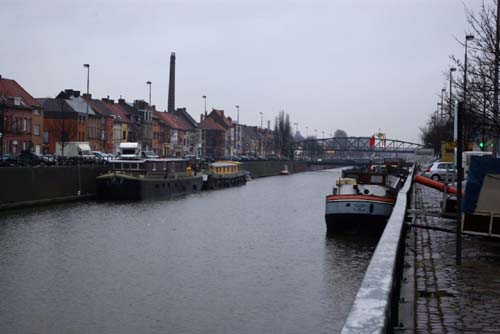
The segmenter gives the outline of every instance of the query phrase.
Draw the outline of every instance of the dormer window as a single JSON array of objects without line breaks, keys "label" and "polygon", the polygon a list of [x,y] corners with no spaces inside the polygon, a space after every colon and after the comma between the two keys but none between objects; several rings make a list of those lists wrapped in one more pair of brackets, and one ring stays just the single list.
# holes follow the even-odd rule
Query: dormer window
[{"label": "dormer window", "polygon": [[13,101],[14,105],[18,106],[21,105],[21,98],[19,97],[13,97]]}]

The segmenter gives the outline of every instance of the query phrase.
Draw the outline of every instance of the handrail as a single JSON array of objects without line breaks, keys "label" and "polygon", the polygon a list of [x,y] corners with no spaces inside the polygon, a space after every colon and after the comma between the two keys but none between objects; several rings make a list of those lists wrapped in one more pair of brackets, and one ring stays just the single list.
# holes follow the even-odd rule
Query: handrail
[{"label": "handrail", "polygon": [[398,271],[399,261],[402,249],[401,245],[404,240],[403,236],[405,215],[408,201],[408,193],[411,187],[415,168],[413,167],[398,195],[396,203],[370,262],[365,275],[350,312],[341,332],[342,334],[365,333],[381,333],[392,332],[393,306],[396,291],[399,284]]}]

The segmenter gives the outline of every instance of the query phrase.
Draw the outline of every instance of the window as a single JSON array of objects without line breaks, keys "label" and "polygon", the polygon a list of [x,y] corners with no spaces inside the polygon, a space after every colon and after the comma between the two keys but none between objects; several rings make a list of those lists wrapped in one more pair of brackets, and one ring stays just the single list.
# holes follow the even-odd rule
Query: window
[{"label": "window", "polygon": [[33,109],[33,115],[38,116],[40,115],[40,111],[35,109],[34,111]]},{"label": "window", "polygon": [[40,134],[40,126],[39,124],[35,124],[34,127],[34,134],[35,136],[39,136]]},{"label": "window", "polygon": [[24,132],[28,131],[28,122],[27,118],[24,118],[23,121],[22,125],[22,129]]}]

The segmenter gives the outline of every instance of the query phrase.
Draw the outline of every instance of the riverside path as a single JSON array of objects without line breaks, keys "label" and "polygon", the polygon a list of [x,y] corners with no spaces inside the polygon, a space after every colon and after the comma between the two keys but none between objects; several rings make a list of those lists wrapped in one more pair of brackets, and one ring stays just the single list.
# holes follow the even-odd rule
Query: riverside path
[{"label": "riverside path", "polygon": [[[416,333],[422,334],[431,333],[500,333],[500,245],[499,241],[476,236],[463,235],[462,266],[455,265],[455,234],[427,229],[417,228],[415,241],[416,259]],[[416,184],[416,202],[418,210],[439,211],[439,204],[443,195],[437,191]],[[417,216],[416,224],[445,228],[452,230],[455,228],[455,220],[451,220],[428,216]]]}]

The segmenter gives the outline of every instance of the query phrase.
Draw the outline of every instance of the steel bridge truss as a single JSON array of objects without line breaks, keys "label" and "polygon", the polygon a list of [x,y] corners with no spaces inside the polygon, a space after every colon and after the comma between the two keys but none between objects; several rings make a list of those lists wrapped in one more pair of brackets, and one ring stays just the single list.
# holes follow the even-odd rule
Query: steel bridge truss
[{"label": "steel bridge truss", "polygon": [[341,151],[362,152],[366,152],[409,153],[415,153],[418,149],[423,148],[423,145],[415,143],[391,139],[381,139],[370,137],[343,137],[341,138],[331,138],[308,140],[297,142],[296,141],[294,149],[300,151],[314,151],[318,150],[323,151]]}]

